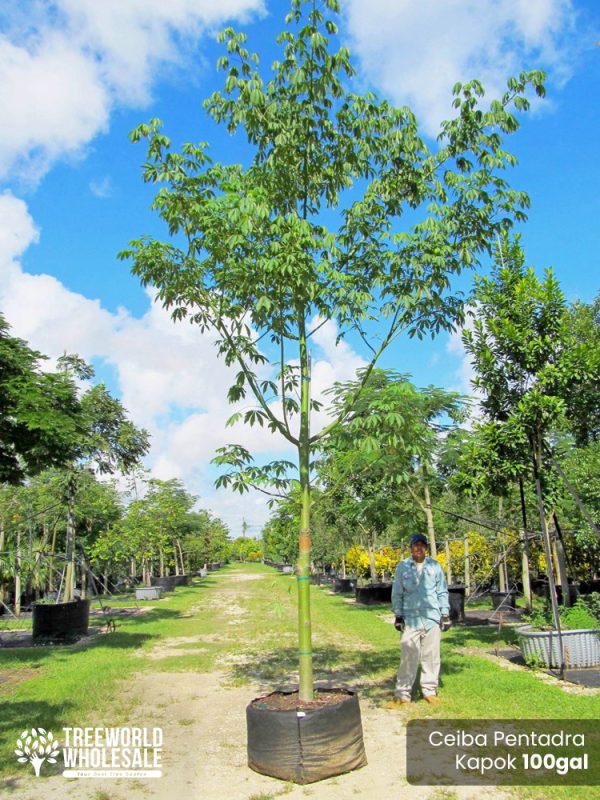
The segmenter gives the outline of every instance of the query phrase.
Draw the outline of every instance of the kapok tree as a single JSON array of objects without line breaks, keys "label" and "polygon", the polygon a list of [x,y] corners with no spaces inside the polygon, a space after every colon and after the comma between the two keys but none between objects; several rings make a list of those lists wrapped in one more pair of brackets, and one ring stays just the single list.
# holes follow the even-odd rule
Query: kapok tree
[{"label": "kapok tree", "polygon": [[[401,333],[420,336],[450,328],[461,314],[461,298],[449,290],[451,276],[477,263],[498,233],[524,217],[527,195],[511,190],[501,174],[516,159],[503,149],[503,137],[519,127],[513,110],[526,110],[528,86],[543,94],[543,73],[531,72],[510,80],[505,96],[480,109],[484,91],[479,81],[454,86],[456,117],[442,124],[437,146],[431,150],[419,134],[416,119],[408,108],[395,108],[372,93],[354,94],[346,88],[354,73],[346,47],[334,48],[339,0],[292,0],[284,31],[277,38],[283,52],[267,81],[259,69],[259,57],[245,48],[245,35],[229,28],[219,36],[228,51],[217,62],[226,75],[224,92],[216,92],[204,103],[209,116],[232,134],[242,127],[254,156],[248,164],[212,162],[205,143],[188,143],[176,154],[156,119],[135,129],[131,138],[149,142],[144,181],[160,185],[153,206],[168,225],[171,241],[140,238],[122,256],[134,258],[133,273],[157,289],[157,298],[176,320],[187,318],[202,331],[216,331],[219,355],[240,370],[227,398],[234,403],[253,395],[257,407],[235,414],[233,419],[268,427],[297,449],[297,465],[280,461],[257,467],[247,449],[231,445],[220,454],[219,461],[235,468],[219,482],[244,492],[252,485],[286,487],[291,466],[298,468],[302,501],[297,572],[299,612],[300,698],[307,701],[313,694],[309,585],[310,537],[310,453],[352,409],[363,384],[325,429],[311,434],[310,340],[319,326],[333,319],[340,337],[354,330],[370,349],[371,360],[364,372],[364,383],[380,355]],[[406,208],[417,222],[403,231],[399,223]]]}]

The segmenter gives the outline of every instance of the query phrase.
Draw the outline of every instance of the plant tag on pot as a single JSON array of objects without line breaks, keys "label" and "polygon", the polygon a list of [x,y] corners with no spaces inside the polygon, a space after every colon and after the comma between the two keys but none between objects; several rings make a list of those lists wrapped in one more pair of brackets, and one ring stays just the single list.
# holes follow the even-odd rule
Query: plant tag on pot
[{"label": "plant tag on pot", "polygon": [[307,714],[303,711],[297,711],[297,718],[304,718],[306,715]]}]

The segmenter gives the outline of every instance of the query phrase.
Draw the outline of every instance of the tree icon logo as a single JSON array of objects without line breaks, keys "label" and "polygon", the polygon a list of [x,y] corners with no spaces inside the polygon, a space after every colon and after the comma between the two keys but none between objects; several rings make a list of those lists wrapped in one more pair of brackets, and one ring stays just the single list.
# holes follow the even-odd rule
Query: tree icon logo
[{"label": "tree icon logo", "polygon": [[54,739],[53,733],[42,728],[33,728],[30,730],[24,730],[17,741],[17,747],[15,751],[18,763],[25,763],[29,762],[33,765],[36,776],[39,776],[41,764],[45,761],[53,764],[56,763],[59,752],[59,744],[58,740]]}]

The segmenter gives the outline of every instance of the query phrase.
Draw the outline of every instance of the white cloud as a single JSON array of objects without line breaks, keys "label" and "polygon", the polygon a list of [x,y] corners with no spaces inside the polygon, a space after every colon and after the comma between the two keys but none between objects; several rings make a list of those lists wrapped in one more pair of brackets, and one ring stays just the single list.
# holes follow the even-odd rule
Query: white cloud
[{"label": "white cloud", "polygon": [[264,13],[264,0],[168,0],[66,0],[45,3],[29,2],[4,10],[3,32],[0,36],[0,105],[3,111],[2,135],[0,139],[0,177],[18,177],[30,182],[38,181],[57,158],[80,155],[93,137],[108,127],[111,111],[118,106],[140,106],[149,101],[157,68],[165,63],[179,65],[185,64],[199,35],[232,18],[245,18],[251,13]]},{"label": "white cloud", "polygon": [[490,96],[498,96],[506,89],[506,78],[525,69],[544,68],[558,84],[570,76],[569,54],[576,17],[572,0],[418,0],[348,0],[344,5],[353,50],[359,57],[370,80],[398,104],[409,104],[430,135],[438,134],[440,121],[451,116],[451,89],[455,82],[480,78]]},{"label": "white cloud", "polygon": [[[153,475],[164,479],[180,477],[192,493],[201,495],[201,506],[223,514],[233,529],[238,529],[243,515],[257,530],[268,514],[263,495],[238,496],[223,490],[216,492],[212,484],[213,471],[208,465],[217,448],[231,442],[245,446],[259,459],[284,458],[295,461],[294,451],[286,440],[260,427],[251,428],[240,423],[228,429],[224,425],[235,408],[227,403],[227,390],[233,382],[237,367],[227,367],[214,348],[214,335],[202,335],[197,328],[185,322],[173,324],[168,313],[153,302],[142,318],[136,318],[123,308],[113,315],[98,302],[71,291],[51,275],[33,275],[23,272],[18,259],[39,237],[25,203],[9,194],[0,195],[0,308],[12,327],[13,334],[27,340],[32,347],[56,359],[65,351],[78,353],[87,360],[100,359],[114,369],[120,396],[135,423],[150,430],[153,445],[148,463]],[[335,346],[336,325],[328,321],[314,336],[313,397],[319,397],[324,389],[336,380],[348,380],[364,362],[345,341]],[[324,414],[314,415],[314,431],[318,430],[327,420]],[[254,404],[248,398],[241,406],[246,408]]]},{"label": "white cloud", "polygon": [[90,181],[89,187],[92,194],[97,197],[103,199],[110,197],[112,194],[112,182],[110,176],[104,176],[103,178]]}]

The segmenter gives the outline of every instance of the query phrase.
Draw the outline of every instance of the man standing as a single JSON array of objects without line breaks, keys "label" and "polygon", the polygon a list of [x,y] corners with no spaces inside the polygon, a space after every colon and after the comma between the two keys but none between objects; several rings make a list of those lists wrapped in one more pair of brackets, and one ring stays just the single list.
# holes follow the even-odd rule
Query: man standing
[{"label": "man standing", "polygon": [[425,535],[417,534],[410,539],[411,556],[399,563],[396,569],[392,592],[392,607],[396,616],[395,626],[401,633],[401,657],[393,705],[407,704],[411,702],[411,694],[419,663],[421,666],[421,688],[424,699],[434,706],[440,702],[437,694],[440,666],[440,650],[441,632],[450,629],[448,590],[443,569],[437,561],[427,555],[428,543]]}]

